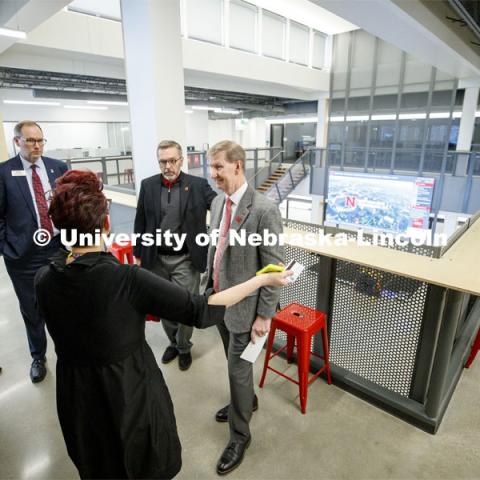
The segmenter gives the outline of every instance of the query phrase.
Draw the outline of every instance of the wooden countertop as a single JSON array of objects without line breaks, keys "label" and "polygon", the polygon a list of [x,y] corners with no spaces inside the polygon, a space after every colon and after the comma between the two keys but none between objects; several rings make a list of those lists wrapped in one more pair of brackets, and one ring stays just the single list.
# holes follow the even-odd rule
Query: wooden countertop
[{"label": "wooden countertop", "polygon": [[118,204],[135,208],[137,207],[137,201],[136,196],[132,194],[119,192],[108,189],[108,186],[104,186],[104,193],[107,198],[112,199],[113,202]]},{"label": "wooden countertop", "polygon": [[329,257],[369,267],[448,288],[480,296],[480,220],[477,220],[464,234],[441,258],[437,259],[377,246],[359,246],[355,240],[349,241],[347,246],[326,245],[302,246],[289,241],[289,237],[294,234],[303,236],[307,233],[292,229],[285,229],[286,243],[299,248]]}]

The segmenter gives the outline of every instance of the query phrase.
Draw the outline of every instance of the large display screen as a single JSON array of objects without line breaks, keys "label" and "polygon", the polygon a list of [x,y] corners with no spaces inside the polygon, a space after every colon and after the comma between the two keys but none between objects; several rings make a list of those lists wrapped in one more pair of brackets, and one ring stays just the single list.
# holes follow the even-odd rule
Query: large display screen
[{"label": "large display screen", "polygon": [[380,230],[390,232],[406,232],[417,229],[429,229],[429,216],[433,197],[434,179],[421,177],[388,175],[347,172],[330,171],[328,190],[328,198],[326,216],[326,223],[333,224],[354,226],[358,228]]}]

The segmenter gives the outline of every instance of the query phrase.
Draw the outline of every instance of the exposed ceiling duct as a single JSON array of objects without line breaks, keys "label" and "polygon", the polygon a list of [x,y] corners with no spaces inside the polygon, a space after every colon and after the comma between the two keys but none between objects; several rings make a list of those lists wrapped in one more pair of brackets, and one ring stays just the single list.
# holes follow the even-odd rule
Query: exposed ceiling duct
[{"label": "exposed ceiling duct", "polygon": [[[0,88],[31,89],[34,97],[79,100],[127,101],[126,80],[93,76],[68,74],[62,73],[0,67]],[[260,112],[264,115],[274,113],[285,113],[285,105],[298,101],[292,99],[259,95],[191,87],[185,87],[185,102],[188,107],[193,105],[235,109],[244,112]]]}]

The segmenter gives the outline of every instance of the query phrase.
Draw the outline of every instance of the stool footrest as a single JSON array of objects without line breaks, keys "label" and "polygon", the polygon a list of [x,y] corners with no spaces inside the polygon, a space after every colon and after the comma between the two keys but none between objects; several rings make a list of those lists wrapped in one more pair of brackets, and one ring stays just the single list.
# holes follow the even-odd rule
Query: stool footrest
[{"label": "stool footrest", "polygon": [[324,372],[326,371],[326,366],[324,366],[319,370],[309,379],[308,384],[310,384],[319,376]]},{"label": "stool footrest", "polygon": [[268,361],[270,360],[281,353],[282,351],[286,350],[287,346],[288,345],[285,345],[273,353],[269,356]]},{"label": "stool footrest", "polygon": [[283,377],[292,382],[298,385],[299,385],[299,381],[298,381],[287,375],[279,371],[272,367],[268,366],[267,369],[272,371]]},{"label": "stool footrest", "polygon": [[[298,381],[293,378],[289,376],[270,366],[268,366],[267,369],[272,371],[292,382],[298,385],[299,385],[299,381]],[[324,372],[326,371],[326,367],[324,365],[323,367],[310,377],[310,378],[307,383],[309,385],[318,377]]]}]

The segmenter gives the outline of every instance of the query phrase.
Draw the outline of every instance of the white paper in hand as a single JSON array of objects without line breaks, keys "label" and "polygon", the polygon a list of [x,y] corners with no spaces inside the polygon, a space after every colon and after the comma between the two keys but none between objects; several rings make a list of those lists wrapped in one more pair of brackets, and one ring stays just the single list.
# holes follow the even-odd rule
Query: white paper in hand
[{"label": "white paper in hand", "polygon": [[255,341],[255,345],[251,340],[243,352],[240,357],[241,358],[249,362],[254,363],[260,354],[263,347],[268,336],[268,334],[263,335],[265,336],[260,337],[256,336]]},{"label": "white paper in hand", "polygon": [[291,270],[294,274],[288,278],[289,283],[292,283],[297,280],[297,279],[304,270],[305,269],[304,265],[303,265],[299,263],[294,260],[292,260],[285,268],[285,270]]}]

